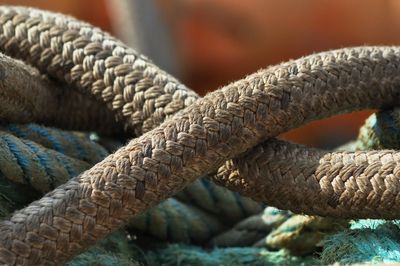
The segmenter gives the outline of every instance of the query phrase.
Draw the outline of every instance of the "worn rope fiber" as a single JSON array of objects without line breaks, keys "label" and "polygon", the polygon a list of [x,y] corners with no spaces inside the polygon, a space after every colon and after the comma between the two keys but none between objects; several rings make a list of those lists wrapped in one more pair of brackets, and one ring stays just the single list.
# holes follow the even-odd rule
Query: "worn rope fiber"
[{"label": "worn rope fiber", "polygon": [[[23,193],[12,197],[1,208],[2,214],[6,214],[20,206],[26,205],[38,197],[38,191],[44,193],[63,183],[87,169],[92,165],[100,161],[108,154],[102,147],[73,133],[43,127],[32,124],[26,125],[7,124],[0,128],[0,166],[2,177],[17,184],[8,183],[8,187],[14,191],[23,189],[18,184],[29,185],[33,189],[31,194]],[[38,76],[34,69],[30,68],[21,62],[5,56],[1,55],[0,60],[6,77],[1,80],[3,87],[1,98],[13,107],[4,109],[7,113],[1,118],[21,122],[32,120],[50,123],[41,117],[47,115],[54,115],[59,110],[70,114],[75,111],[83,113],[85,105],[88,110],[80,117],[88,119],[81,122],[69,122],[75,118],[71,116],[67,124],[61,124],[62,120],[55,125],[66,128],[77,125],[84,129],[91,129],[84,124],[88,121],[94,125],[102,119],[106,128],[107,120],[113,120],[111,115],[103,117],[104,109],[96,102],[84,99],[80,94],[73,91],[69,94],[56,87],[50,89],[49,82]],[[200,242],[204,242],[220,231],[222,227],[219,221],[196,207],[183,204],[178,201],[171,199],[150,210],[130,223],[128,227],[147,232],[161,239]],[[195,204],[207,211],[216,214],[223,214],[223,221],[233,223],[250,215],[262,211],[262,205],[251,201],[221,187],[217,186],[205,179],[200,179],[186,188],[176,196],[180,199],[191,204]],[[63,94],[68,95],[61,109],[56,107]],[[17,101],[26,100],[23,104],[12,106],[14,97]],[[28,109],[29,117],[21,116],[19,112]],[[47,101],[51,104],[44,106],[39,106]],[[99,129],[103,134],[109,132]],[[15,93],[22,94],[16,98]],[[35,111],[42,107],[42,111]]]},{"label": "worn rope fiber", "polygon": [[[0,100],[8,105],[3,105],[0,117],[3,121],[9,120],[21,123],[29,121],[35,121],[46,124],[50,124],[62,128],[77,128],[81,130],[95,129],[102,134],[114,134],[120,130],[120,126],[114,127],[109,126],[114,119],[112,113],[106,109],[101,104],[74,90],[63,88],[39,75],[36,70],[17,60],[1,55],[0,60],[0,67],[4,77],[0,80],[2,88]],[[25,183],[25,177],[33,188],[41,192],[48,192],[56,186],[66,182],[71,177],[89,168],[89,164],[84,164],[81,159],[93,165],[105,157],[104,153],[99,153],[92,149],[83,149],[88,153],[84,158],[80,158],[74,149],[77,145],[70,142],[65,143],[65,136],[58,137],[62,131],[48,129],[32,125],[27,127],[15,125],[10,125],[6,130],[8,134],[2,134],[2,144],[1,148],[3,155],[9,155],[2,158],[1,163],[5,177],[18,183]],[[195,182],[176,196],[183,201],[194,203],[209,212],[223,214],[227,221],[233,223],[252,214],[257,213],[262,210],[262,206],[240,196],[236,193],[232,193],[202,178],[199,182]],[[62,154],[46,149],[37,148],[35,143],[25,144],[26,140],[21,141],[20,138],[41,143],[50,141],[50,134],[56,143],[63,144]],[[25,152],[26,158],[32,167],[21,169],[11,151],[7,152],[11,144],[18,147],[21,152]],[[38,155],[46,159],[51,166],[50,175],[43,164],[37,161]],[[89,143],[80,141],[81,146]],[[211,236],[203,236],[202,239],[206,239]],[[73,134],[68,136],[73,139]],[[0,128],[3,132],[6,128]],[[48,147],[53,149],[58,147]],[[173,204],[165,203],[169,206]],[[178,235],[174,237],[182,237]]]},{"label": "worn rope fiber", "polygon": [[[2,183],[0,187],[0,197],[8,199],[0,208],[0,213],[3,218],[8,214],[40,197],[39,192],[44,193],[65,182],[69,179],[88,169],[108,155],[107,151],[96,143],[90,140],[88,135],[54,129],[32,124],[21,125],[7,124],[0,127],[0,176]],[[128,223],[126,228],[150,234],[159,239],[197,243],[203,243],[228,226],[248,216],[262,211],[263,206],[215,184],[205,179],[198,179],[176,195],[177,199],[171,198],[148,210]],[[22,191],[21,184],[29,193],[19,193],[15,191]],[[7,188],[2,187],[7,184]]]},{"label": "worn rope fiber", "polygon": [[[383,264],[388,263],[395,263],[400,261],[399,242],[398,244],[399,235],[398,220],[385,220],[368,219],[353,221],[350,229],[342,231],[327,237],[324,242],[323,250],[320,257],[322,265],[335,263],[342,264],[362,263],[371,264],[375,264],[379,262]],[[355,150],[360,150],[393,148],[398,149],[400,143],[399,134],[400,126],[399,122],[400,108],[390,108],[378,112],[371,115],[360,129],[358,139],[349,147]]]},{"label": "worn rope fiber", "polygon": [[[211,239],[209,245],[217,247],[241,247],[257,245],[259,241],[264,239],[273,229],[279,226],[292,215],[290,212],[277,210],[276,208],[270,207],[266,207],[263,211],[257,214],[242,220],[224,232],[216,235]],[[265,243],[260,243],[260,246],[265,246]]]},{"label": "worn rope fiber", "polygon": [[[74,90],[69,89],[49,80],[45,77],[40,75],[37,70],[18,60],[0,54],[0,118],[2,122],[11,121],[15,123],[25,123],[35,121],[35,122],[55,126],[66,129],[95,130],[100,133],[107,135],[114,135],[122,132],[122,125],[115,122],[114,114],[104,106],[104,104]],[[111,128],[109,124],[116,124]]]},{"label": "worn rope fiber", "polygon": [[[263,208],[259,205],[250,209],[245,197],[235,197],[235,193],[215,185],[206,179],[198,179],[176,195],[183,194],[180,198],[186,202],[170,198],[131,220],[125,227],[130,233],[150,235],[157,239],[175,242],[194,243],[203,244],[213,237],[212,246],[250,246],[270,233],[273,228],[289,218],[272,208],[267,208],[262,216],[258,214]],[[0,214],[3,218],[10,213],[39,198],[37,191],[46,192],[83,171],[106,156],[107,152],[95,142],[90,140],[88,134],[77,133],[48,128],[33,124],[21,125],[7,124],[0,128],[0,178],[1,182],[0,187]],[[296,251],[303,250],[308,251],[316,247],[315,242],[321,238],[311,238],[306,235],[316,236],[318,232],[304,232],[305,236],[290,225],[291,230],[283,229],[274,234],[274,245],[286,244],[285,248]],[[257,213],[257,215],[241,221],[233,228],[217,237],[216,235],[233,223],[244,218],[251,213]],[[293,235],[315,240],[306,241],[298,240]],[[20,183],[30,185],[30,190],[21,188]],[[302,243],[302,245],[290,245],[286,243],[291,242]],[[6,180],[11,181],[5,185]]]},{"label": "worn rope fiber", "polygon": [[[346,49],[314,55],[266,69],[227,86],[196,101],[197,97],[174,79],[162,72],[116,40],[87,25],[65,17],[28,9],[1,7],[0,12],[0,48],[3,52],[26,60],[45,73],[92,93],[116,111],[119,118],[126,117],[125,123],[135,131],[137,135],[150,129],[175,112],[194,101],[191,105],[158,127],[135,139],[95,166],[14,215],[7,221],[2,222],[0,232],[0,259],[7,264],[58,263],[66,260],[122,224],[128,219],[160,201],[173,195],[197,177],[213,172],[228,159],[237,156],[264,140],[315,119],[365,108],[376,108],[393,105],[399,100],[399,49],[394,47],[371,47]],[[313,178],[321,177],[313,189],[322,199],[316,197],[313,204],[324,205],[327,198],[330,215],[351,215],[356,216],[373,215],[390,218],[396,214],[396,197],[386,195],[396,192],[396,179],[392,172],[396,167],[396,152],[385,152],[382,161],[374,152],[361,155],[372,168],[377,161],[391,169],[381,175],[363,179],[372,185],[364,187],[370,190],[376,189],[372,184],[394,183],[385,190],[377,190],[382,198],[378,206],[373,201],[371,208],[346,210],[343,206],[354,197],[355,184],[333,193],[337,187],[330,168],[324,167]],[[326,210],[308,206],[307,210],[318,212]],[[289,203],[284,207],[298,210],[296,201],[294,206]],[[294,171],[290,177],[294,180],[299,173]],[[238,183],[247,181],[239,175]],[[348,160],[346,153],[338,159]],[[326,192],[333,197],[322,198]],[[306,197],[308,192],[302,192]]]},{"label": "worn rope fiber", "polygon": [[354,144],[354,148],[358,150],[385,149],[396,149],[396,150],[400,148],[400,136],[399,132],[400,124],[400,108],[396,107],[385,110],[382,110],[373,114],[366,120],[364,125],[360,128],[359,135],[357,140]]}]

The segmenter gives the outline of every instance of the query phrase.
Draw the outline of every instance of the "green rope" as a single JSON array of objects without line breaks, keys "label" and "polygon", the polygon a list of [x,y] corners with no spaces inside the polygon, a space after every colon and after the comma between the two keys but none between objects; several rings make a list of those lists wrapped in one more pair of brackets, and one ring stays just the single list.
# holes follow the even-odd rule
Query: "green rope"
[{"label": "green rope", "polygon": [[358,229],[353,229],[338,233],[328,238],[324,245],[325,247],[321,256],[321,260],[323,264],[330,264],[337,262],[344,264],[359,263],[375,263],[400,262],[400,230],[393,222],[384,222],[377,226],[362,226],[363,222],[359,221]]},{"label": "green rope", "polygon": [[5,177],[0,170],[0,219],[6,217],[16,210],[24,207],[34,200],[38,199],[43,195],[35,190],[30,186],[16,183],[11,181]]},{"label": "green rope", "polygon": [[12,134],[18,138],[34,142],[46,148],[53,150],[70,157],[86,162],[90,164],[94,164],[104,159],[109,153],[100,145],[90,139],[90,135],[78,132],[65,131],[54,128],[41,126],[33,123],[22,125],[14,124],[10,123],[0,127],[0,131]]},{"label": "green rope", "polygon": [[115,232],[102,241],[96,245],[92,247],[87,251],[77,256],[71,261],[66,265],[71,266],[85,266],[89,265],[104,266],[118,265],[127,266],[139,266],[140,264],[135,258],[141,258],[141,251],[136,247],[128,240],[127,235],[123,230],[118,230],[120,231]]},{"label": "green rope", "polygon": [[183,202],[185,202],[197,206],[205,211],[218,215],[219,217],[229,224],[232,225],[251,215],[257,214],[263,211],[265,205],[256,202],[246,197],[241,196],[236,192],[231,191],[221,186],[215,184],[209,180],[204,178],[200,178],[193,182],[193,183],[175,196]]},{"label": "green rope", "polygon": [[149,234],[162,240],[167,240],[175,242],[200,243],[203,243],[207,241],[226,227],[216,216],[206,212],[194,206],[185,204],[174,198],[170,198],[147,211],[143,214],[135,218],[131,223],[127,225],[128,230],[133,229],[148,233]]},{"label": "green rope", "polygon": [[181,266],[185,265],[200,266],[240,265],[251,265],[255,266],[274,265],[314,265],[318,262],[315,258],[309,257],[298,257],[290,255],[287,251],[283,250],[275,252],[262,248],[254,248],[250,247],[240,248],[224,248],[222,249],[216,248],[210,251],[205,250],[195,246],[179,245],[170,245],[165,248],[147,252],[146,255],[150,265]]},{"label": "green rope", "polygon": [[60,152],[44,147],[41,145],[26,139],[19,138],[4,131],[0,131],[0,171],[4,177],[16,183],[29,185],[36,190],[45,193],[64,183],[69,179],[77,175],[90,167],[89,163],[68,156]]}]

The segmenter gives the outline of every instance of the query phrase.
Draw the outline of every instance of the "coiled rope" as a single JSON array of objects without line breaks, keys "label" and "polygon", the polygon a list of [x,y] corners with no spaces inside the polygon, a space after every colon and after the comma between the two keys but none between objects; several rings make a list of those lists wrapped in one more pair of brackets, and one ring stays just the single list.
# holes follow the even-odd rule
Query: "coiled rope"
[{"label": "coiled rope", "polygon": [[395,47],[368,47],[345,49],[313,55],[263,70],[199,99],[197,95],[117,40],[88,25],[67,17],[37,10],[11,7],[0,7],[0,50],[4,53],[28,62],[52,78],[92,95],[107,105],[126,128],[139,136],[90,169],[57,188],[0,224],[0,262],[7,264],[59,263],[65,261],[139,214],[161,201],[174,195],[198,177],[216,172],[215,180],[248,196],[292,211],[340,217],[398,218],[398,154],[394,151],[381,151],[346,153],[330,153],[270,139],[281,133],[312,120],[366,108],[378,108],[396,105],[399,99],[399,77],[400,49]]}]

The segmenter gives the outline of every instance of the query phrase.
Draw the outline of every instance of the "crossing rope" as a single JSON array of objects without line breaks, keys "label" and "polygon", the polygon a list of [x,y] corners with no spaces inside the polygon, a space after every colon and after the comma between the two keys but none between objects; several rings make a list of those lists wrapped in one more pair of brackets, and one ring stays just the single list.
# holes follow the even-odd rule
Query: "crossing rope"
[{"label": "crossing rope", "polygon": [[[0,6],[0,52],[29,63],[52,80],[56,80],[69,93],[78,93],[85,103],[76,108],[93,107],[93,111],[69,112],[59,106],[37,107],[22,83],[17,93],[5,90],[3,101],[10,103],[2,114],[3,120],[20,123],[29,117],[40,122],[62,128],[91,129],[107,134],[119,132],[124,129],[127,135],[136,136],[131,141],[86,171],[60,185],[52,182],[60,175],[46,172],[46,167],[21,174],[36,177],[40,170],[49,177],[47,183],[37,185],[36,190],[54,189],[40,199],[15,213],[0,223],[0,261],[5,264],[58,264],[66,261],[140,214],[164,200],[173,196],[199,177],[207,176],[218,183],[259,201],[296,212],[345,218],[378,218],[393,219],[399,217],[399,153],[392,150],[344,152],[327,152],[273,139],[279,134],[313,120],[367,108],[385,108],[396,105],[400,97],[399,78],[400,49],[396,47],[367,47],[349,48],[312,55],[262,70],[200,98],[191,90],[119,41],[98,29],[69,17],[34,9]],[[25,140],[26,152],[32,152],[39,148]],[[1,138],[12,150],[13,135]],[[20,177],[21,184],[35,183]],[[14,105],[27,110],[23,116]],[[117,123],[109,122],[110,114],[115,116]],[[61,104],[65,94],[56,94]],[[50,110],[61,109],[57,115]],[[38,162],[43,154],[37,153]],[[84,121],[96,121],[87,125]],[[53,160],[62,161],[54,155]]]}]

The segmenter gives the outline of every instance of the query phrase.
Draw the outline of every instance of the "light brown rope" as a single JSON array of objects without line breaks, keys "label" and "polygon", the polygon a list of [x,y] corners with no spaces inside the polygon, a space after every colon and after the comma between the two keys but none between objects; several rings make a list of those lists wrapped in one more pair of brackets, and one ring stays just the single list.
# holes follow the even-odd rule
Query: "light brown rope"
[{"label": "light brown rope", "polygon": [[287,143],[280,141],[268,141],[239,158],[226,162],[225,166],[220,168],[214,180],[231,189],[240,191],[243,195],[247,195],[254,199],[282,209],[289,209],[294,212],[345,218],[375,218],[398,219],[400,215],[400,209],[398,205],[400,193],[400,154],[393,150],[346,152],[326,152],[293,144],[291,148]]},{"label": "light brown rope", "polygon": [[[38,71],[18,60],[0,54],[0,118],[2,122],[11,121],[15,123],[27,123],[33,121],[66,129],[95,130],[100,133],[108,135],[113,134],[117,134],[123,132],[121,124],[115,123],[114,114],[104,106],[104,104],[74,90],[66,88],[48,80],[40,75]],[[109,124],[116,124],[111,128]]]},{"label": "light brown rope", "polygon": [[[399,100],[400,79],[398,75],[400,52],[398,48],[378,47],[346,49],[314,55],[263,70],[212,93],[190,105],[197,97],[178,82],[118,42],[97,30],[70,19],[32,10],[4,7],[0,11],[0,49],[9,54],[24,58],[45,72],[92,93],[107,103],[139,135],[161,122],[164,118],[187,105],[188,107],[160,126],[137,138],[92,168],[24,209],[17,212],[7,221],[0,224],[0,260],[7,264],[61,263],[116,228],[133,216],[162,200],[173,195],[197,177],[213,172],[228,159],[239,155],[262,141],[311,120],[349,111],[393,105]],[[387,197],[383,192],[381,201],[390,206],[398,205],[395,197]],[[380,176],[383,182],[396,183],[390,174]],[[395,165],[396,154],[385,157],[385,162]],[[351,200],[353,186],[348,186],[349,192],[342,200]],[[388,214],[375,205],[370,210],[372,214],[378,209],[383,216]],[[294,179],[298,172],[294,171],[288,177]],[[318,198],[312,204],[321,204]]]}]

